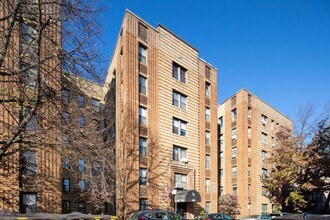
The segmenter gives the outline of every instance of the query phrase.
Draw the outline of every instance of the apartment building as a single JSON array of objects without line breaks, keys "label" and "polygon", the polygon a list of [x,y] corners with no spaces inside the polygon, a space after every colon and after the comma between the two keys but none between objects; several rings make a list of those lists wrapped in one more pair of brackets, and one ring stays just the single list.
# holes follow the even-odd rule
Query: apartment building
[{"label": "apartment building", "polygon": [[196,49],[160,24],[155,28],[131,12],[126,10],[105,83],[106,86],[115,85],[115,112],[117,183],[117,214],[126,216],[133,211],[149,209],[166,209],[177,210],[188,217],[199,214],[203,210],[217,212],[217,206],[217,133],[217,69],[200,58]]},{"label": "apartment building", "polygon": [[266,212],[270,213],[272,210],[272,204],[267,197],[267,189],[263,187],[261,179],[267,175],[268,169],[265,163],[265,159],[270,155],[273,147],[276,146],[277,140],[276,132],[282,126],[292,130],[293,124],[290,119],[262,100],[245,89],[242,89],[218,106],[219,159],[219,195],[230,194],[237,195],[239,200],[241,216]]}]

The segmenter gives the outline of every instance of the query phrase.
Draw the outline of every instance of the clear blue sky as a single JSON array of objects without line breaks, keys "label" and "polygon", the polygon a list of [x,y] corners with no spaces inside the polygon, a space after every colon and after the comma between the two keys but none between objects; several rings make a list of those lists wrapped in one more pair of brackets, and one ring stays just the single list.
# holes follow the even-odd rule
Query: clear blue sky
[{"label": "clear blue sky", "polygon": [[218,68],[218,103],[222,102],[243,87],[262,99],[287,116],[292,117],[300,105],[313,102],[321,110],[325,104],[330,104],[330,0],[312,0],[308,1],[300,0],[162,0],[103,0],[102,4],[107,8],[100,17],[101,25],[104,30],[102,52],[106,59],[110,60],[120,28],[125,10],[127,8],[150,24],[155,27],[160,23],[199,50],[200,57]]}]

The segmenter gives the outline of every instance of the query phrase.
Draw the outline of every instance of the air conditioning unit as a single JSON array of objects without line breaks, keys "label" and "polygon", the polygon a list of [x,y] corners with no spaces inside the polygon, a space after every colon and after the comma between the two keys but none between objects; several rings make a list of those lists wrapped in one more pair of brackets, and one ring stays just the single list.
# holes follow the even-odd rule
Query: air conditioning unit
[{"label": "air conditioning unit", "polygon": [[181,158],[181,162],[187,163],[188,161],[188,159],[186,158]]}]

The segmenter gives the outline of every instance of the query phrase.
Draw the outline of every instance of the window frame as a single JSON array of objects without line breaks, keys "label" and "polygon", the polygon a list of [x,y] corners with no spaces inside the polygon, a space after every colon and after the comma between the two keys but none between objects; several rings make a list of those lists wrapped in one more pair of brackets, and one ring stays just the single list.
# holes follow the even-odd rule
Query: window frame
[{"label": "window frame", "polygon": [[148,172],[146,168],[140,168],[139,171],[139,184],[142,185],[147,185],[148,179],[147,181],[148,173]]},{"label": "window frame", "polygon": [[[187,110],[187,96],[175,90],[173,90],[172,93],[172,105],[179,108],[183,110]],[[177,100],[176,98],[177,96]]]},{"label": "window frame", "polygon": [[[174,117],[172,119],[172,133],[185,137],[187,136],[187,125],[188,123],[184,121]],[[179,126],[175,126],[176,123]],[[177,132],[174,131],[178,130],[177,131]]]},{"label": "window frame", "polygon": [[147,95],[147,78],[143,77],[144,76],[139,75],[139,93],[145,95]]},{"label": "window frame", "polygon": [[140,106],[139,107],[139,124],[145,126],[147,126],[147,108]]},{"label": "window frame", "polygon": [[[145,45],[139,44],[138,51],[138,57],[139,63],[143,64],[143,65],[147,66],[147,47],[143,46]],[[143,53],[144,51],[144,55]]]},{"label": "window frame", "polygon": [[[143,156],[147,156],[147,138],[141,137],[139,137],[139,155]],[[145,143],[144,145],[140,145],[143,143]]]},{"label": "window frame", "polygon": [[[175,145],[173,145],[172,152],[172,160],[182,162],[187,162],[187,148],[182,147]],[[186,159],[186,161],[182,160],[185,159]]]},{"label": "window frame", "polygon": [[[188,73],[187,69],[174,62],[172,64],[172,78],[176,79],[177,80],[182,83],[187,84],[187,71]],[[177,72],[175,74],[175,68],[177,68]],[[184,77],[181,76],[185,75],[184,76]],[[185,74],[182,74],[183,73]]]}]

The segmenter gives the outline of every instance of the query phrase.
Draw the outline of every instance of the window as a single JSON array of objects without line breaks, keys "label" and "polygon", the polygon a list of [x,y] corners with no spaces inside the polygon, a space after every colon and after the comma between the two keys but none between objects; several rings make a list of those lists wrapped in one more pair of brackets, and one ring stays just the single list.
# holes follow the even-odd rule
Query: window
[{"label": "window", "polygon": [[62,90],[61,93],[62,99],[64,103],[68,104],[70,101],[70,95],[68,90]]},{"label": "window", "polygon": [[206,189],[205,187],[206,193],[210,193],[210,179],[207,178],[205,183]]},{"label": "window", "polygon": [[37,212],[37,194],[35,193],[22,193],[21,196],[21,212],[24,213],[32,214]]},{"label": "window", "polygon": [[274,130],[274,120],[271,120],[271,130]]},{"label": "window", "polygon": [[248,177],[251,177],[251,165],[248,165]]},{"label": "window", "polygon": [[147,64],[147,60],[146,62],[147,56],[147,49],[144,47],[140,45],[139,47],[138,54],[139,62],[145,65]]},{"label": "window", "polygon": [[220,145],[223,145],[224,139],[223,135],[221,134],[219,139],[220,141]]},{"label": "window", "polygon": [[62,142],[64,147],[68,147],[68,146],[70,142],[70,138],[69,134],[63,134],[62,137]]},{"label": "window", "polygon": [[231,111],[232,117],[232,122],[235,122],[237,117],[236,109],[234,109]]},{"label": "window", "polygon": [[180,188],[187,189],[187,175],[183,174],[182,174],[175,173],[174,176],[174,182],[175,188]]},{"label": "window", "polygon": [[264,115],[263,114],[261,120],[263,125],[266,126],[267,124],[267,117]]},{"label": "window", "polygon": [[250,199],[251,195],[251,184],[248,184],[248,196]]},{"label": "window", "polygon": [[210,108],[206,107],[205,110],[205,120],[208,122],[210,122]]},{"label": "window", "polygon": [[172,77],[178,80],[183,83],[186,83],[186,74],[187,70],[180,66],[174,63],[173,62],[172,69]]},{"label": "window", "polygon": [[67,124],[69,124],[70,118],[70,113],[66,112],[64,112],[63,115],[64,122]]},{"label": "window", "polygon": [[205,133],[205,145],[210,145],[210,133],[211,132],[207,131]]},{"label": "window", "polygon": [[266,146],[267,142],[267,134],[262,132],[262,144],[265,144]]},{"label": "window", "polygon": [[139,24],[138,32],[138,36],[145,41],[147,41],[147,27],[143,26],[145,25]]},{"label": "window", "polygon": [[186,110],[186,108],[187,96],[181,94],[175,91],[173,91],[172,100],[172,105],[173,105],[182,109],[182,110]]},{"label": "window", "polygon": [[264,161],[267,157],[267,152],[263,150],[262,151],[262,161]]},{"label": "window", "polygon": [[139,199],[139,209],[140,211],[144,211],[147,210],[147,199]]},{"label": "window", "polygon": [[146,86],[147,88],[147,79],[141,76],[139,76],[139,93],[146,95],[147,90]]},{"label": "window", "polygon": [[62,182],[63,186],[63,192],[70,192],[70,179],[68,178],[63,178],[63,184]]},{"label": "window", "polygon": [[145,138],[141,138],[140,136],[139,141],[139,151],[140,155],[146,156],[147,154],[147,139]]},{"label": "window", "polygon": [[35,176],[37,173],[37,165],[36,156],[36,152],[32,151],[25,151],[23,155],[22,162],[22,172],[27,175],[31,176]]},{"label": "window", "polygon": [[267,197],[267,188],[264,186],[262,186],[262,195],[266,197]]},{"label": "window", "polygon": [[79,159],[78,162],[78,170],[82,172],[83,172],[85,168],[84,161],[85,160]]},{"label": "window", "polygon": [[223,180],[224,178],[224,173],[222,168],[220,171],[220,179]]},{"label": "window", "polygon": [[220,195],[223,195],[223,186],[220,186]]},{"label": "window", "polygon": [[78,124],[79,128],[83,128],[85,125],[85,117],[82,115],[80,115],[78,119]]},{"label": "window", "polygon": [[262,212],[265,213],[267,212],[267,204],[262,204]]},{"label": "window", "polygon": [[92,110],[95,111],[99,111],[100,109],[100,101],[95,99],[92,99]]},{"label": "window", "polygon": [[236,158],[237,156],[237,147],[233,147],[232,150],[232,158]]},{"label": "window", "polygon": [[248,157],[249,158],[251,158],[251,148],[252,147],[248,146],[248,151],[247,149]]},{"label": "window", "polygon": [[97,162],[93,161],[92,164],[92,174],[95,175],[100,175],[101,173],[101,166],[99,162]]},{"label": "window", "polygon": [[66,169],[70,169],[69,157],[68,156],[64,156],[63,159],[63,167]]},{"label": "window", "polygon": [[173,119],[173,123],[172,121],[173,129],[173,133],[178,134],[182,136],[186,136],[187,123],[178,119],[174,118]]},{"label": "window", "polygon": [[33,132],[37,131],[36,130],[37,124],[37,118],[34,114],[33,116],[31,110],[29,107],[25,107],[27,108],[24,108],[24,115],[23,117],[25,118],[30,117],[30,118],[27,124],[26,125],[26,131]]},{"label": "window", "polygon": [[36,88],[37,80],[37,68],[35,67],[31,67],[26,65],[22,65],[21,69],[24,71],[24,75],[22,77],[22,83],[27,86],[31,88],[32,89]]},{"label": "window", "polygon": [[206,155],[205,158],[205,166],[206,170],[210,170],[210,155]]},{"label": "window", "polygon": [[139,181],[140,185],[146,185],[147,181],[147,169],[141,168],[140,167],[139,174]]},{"label": "window", "polygon": [[184,148],[177,146],[173,146],[173,160],[183,162],[187,162],[187,150],[188,149]]},{"label": "window", "polygon": [[232,188],[232,195],[238,196],[237,195],[237,185],[233,185]]},{"label": "window", "polygon": [[236,177],[237,175],[237,168],[238,167],[234,166],[232,168],[232,177]]},{"label": "window", "polygon": [[221,150],[220,155],[220,162],[223,162],[223,152]]},{"label": "window", "polygon": [[250,216],[251,212],[251,203],[249,203],[248,206],[248,213]]},{"label": "window", "polygon": [[210,202],[206,202],[205,205],[205,212],[208,213],[210,212]]},{"label": "window", "polygon": [[248,139],[251,139],[251,127],[248,127]]},{"label": "window", "polygon": [[221,128],[223,125],[223,117],[221,117],[223,116],[219,117],[218,122],[218,124]]},{"label": "window", "polygon": [[237,136],[236,129],[237,128],[232,129],[232,140],[236,140]]},{"label": "window", "polygon": [[210,97],[211,84],[210,86],[210,84],[206,82],[205,85],[205,93],[206,97]]},{"label": "window", "polygon": [[248,107],[248,113],[247,111],[248,119],[251,119],[251,109],[252,108]]},{"label": "window", "polygon": [[84,202],[79,202],[78,205],[78,212],[85,213],[86,213],[86,203]]},{"label": "window", "polygon": [[78,185],[80,190],[83,191],[85,188],[85,181],[83,180],[79,180]]},{"label": "window", "polygon": [[147,109],[142,107],[139,107],[139,121],[140,125],[142,125],[146,126],[147,122]]},{"label": "window", "polygon": [[64,214],[70,213],[70,201],[62,201],[62,213],[66,213]]},{"label": "window", "polygon": [[267,177],[267,169],[263,168],[262,169],[262,179],[266,179]]},{"label": "window", "polygon": [[85,107],[85,100],[84,96],[80,95],[78,97],[78,107],[82,107],[81,108]]}]

